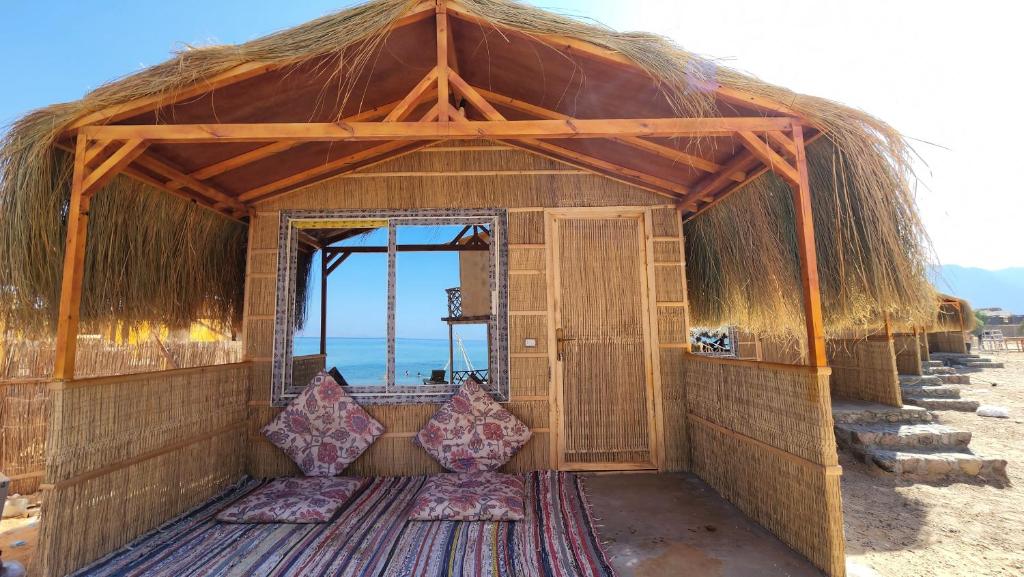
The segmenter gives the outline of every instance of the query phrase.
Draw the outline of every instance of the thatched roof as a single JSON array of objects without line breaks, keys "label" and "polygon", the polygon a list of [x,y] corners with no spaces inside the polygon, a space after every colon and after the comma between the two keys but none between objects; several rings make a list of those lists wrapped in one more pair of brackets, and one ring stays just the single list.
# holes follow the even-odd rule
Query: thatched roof
[{"label": "thatched roof", "polygon": [[[623,33],[514,2],[499,0],[459,0],[464,16],[451,21],[463,75],[469,81],[573,117],[702,117],[771,114],[722,97],[723,89],[739,90],[798,114],[824,135],[809,147],[818,254],[827,326],[836,330],[878,319],[882,312],[913,322],[933,316],[934,300],[924,276],[925,238],[909,185],[909,150],[902,136],[887,124],[863,112],[821,98],[796,94],[683,50],[666,38],[644,33]],[[187,50],[166,62],[101,87],[80,100],[35,111],[13,124],[0,149],[0,283],[17,301],[2,309],[7,321],[28,330],[48,331],[56,314],[69,188],[68,127],[112,106],[196,86],[247,63],[266,65],[266,75],[116,122],[271,122],[297,118],[324,121],[346,117],[401,97],[424,73],[423,30],[413,24],[392,32],[389,27],[418,4],[417,0],[376,0],[245,44]],[[199,316],[227,318],[238,315],[244,278],[245,226],[120,175],[96,195],[92,205],[83,319],[155,320],[178,324]],[[768,172],[686,223],[688,267],[693,322],[706,325],[738,324],[763,334],[802,333],[798,264],[788,187]],[[304,145],[209,181],[234,198],[283,179],[291,172],[361,149],[360,147]],[[565,142],[566,149],[581,151],[689,187],[705,176],[696,169],[644,154],[615,142]],[[216,149],[199,146],[161,146],[157,151],[186,173],[251,149],[237,145]],[[738,148],[726,138],[664,140],[663,144],[725,164]],[[588,61],[570,47],[540,41],[551,36],[582,40],[617,54],[628,66]]]}]

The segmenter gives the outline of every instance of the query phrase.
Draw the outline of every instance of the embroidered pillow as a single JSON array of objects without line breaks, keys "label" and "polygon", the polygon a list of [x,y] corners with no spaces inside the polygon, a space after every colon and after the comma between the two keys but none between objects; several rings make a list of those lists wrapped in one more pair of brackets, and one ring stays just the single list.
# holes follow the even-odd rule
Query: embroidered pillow
[{"label": "embroidered pillow", "polygon": [[272,481],[221,511],[215,518],[219,521],[237,523],[321,523],[329,521],[363,484],[363,480],[351,478],[302,477],[298,478],[280,478]]},{"label": "embroidered pillow", "polygon": [[417,495],[409,519],[425,521],[440,520],[465,521],[518,521],[524,518],[525,483],[520,476],[491,472],[473,472],[469,473],[450,473],[431,476]]},{"label": "embroidered pillow", "polygon": [[491,471],[506,463],[530,438],[531,432],[521,421],[501,406],[471,378],[459,390],[453,397],[443,404],[414,439],[414,443],[425,450],[444,467],[453,472],[468,472]]},{"label": "embroidered pillow", "polygon": [[363,453],[384,431],[383,426],[354,401],[352,397],[326,373],[321,371],[301,393],[272,421],[262,429],[263,434],[290,457],[307,476],[330,477],[337,476]]}]

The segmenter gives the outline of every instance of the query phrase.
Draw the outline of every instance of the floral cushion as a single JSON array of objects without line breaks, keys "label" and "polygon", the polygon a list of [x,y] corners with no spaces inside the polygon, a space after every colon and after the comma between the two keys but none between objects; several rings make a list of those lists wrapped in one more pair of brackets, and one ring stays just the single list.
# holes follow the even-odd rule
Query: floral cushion
[{"label": "floral cushion", "polygon": [[347,502],[363,483],[361,479],[348,478],[303,477],[276,479],[221,511],[215,518],[220,521],[236,523],[320,523],[329,521],[338,510]]},{"label": "floral cushion", "polygon": [[263,434],[290,457],[307,476],[333,477],[338,475],[364,452],[384,431],[383,426],[354,401],[352,397],[326,373],[321,371],[303,392],[299,395],[272,421],[262,429]]},{"label": "floral cushion", "polygon": [[430,477],[417,495],[409,518],[413,520],[496,521],[515,521],[524,519],[524,503],[525,487],[523,479],[519,476],[492,472],[438,474]]},{"label": "floral cushion", "polygon": [[529,440],[531,433],[525,424],[498,404],[472,379],[466,382],[453,397],[443,404],[414,439],[414,443],[420,446],[448,470],[456,472],[473,472],[494,470],[505,463]]}]

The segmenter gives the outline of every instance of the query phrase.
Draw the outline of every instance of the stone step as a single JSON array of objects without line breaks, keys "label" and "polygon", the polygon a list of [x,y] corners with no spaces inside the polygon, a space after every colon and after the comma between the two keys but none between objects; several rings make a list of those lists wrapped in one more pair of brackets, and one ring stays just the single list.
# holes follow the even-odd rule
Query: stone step
[{"label": "stone step", "polygon": [[929,361],[938,361],[947,364],[950,362],[961,362],[969,360],[977,360],[981,358],[980,355],[975,354],[953,353],[931,353]]},{"label": "stone step", "polygon": [[973,412],[981,405],[977,401],[955,398],[935,398],[919,397],[908,395],[903,395],[903,401],[908,404],[922,407],[929,410]]},{"label": "stone step", "polygon": [[872,463],[883,470],[901,477],[923,480],[943,480],[980,478],[991,481],[1006,482],[1006,460],[986,457],[974,453],[969,450],[941,452],[922,450],[892,450],[870,447],[865,450],[863,458],[867,462]]},{"label": "stone step", "polygon": [[833,399],[832,406],[833,419],[835,423],[916,423],[929,422],[933,421],[933,416],[927,409],[917,406],[911,406],[895,407],[874,403],[841,399]]},{"label": "stone step", "polygon": [[956,451],[966,448],[971,440],[971,432],[955,429],[951,427],[934,423],[901,424],[897,423],[879,423],[847,424],[835,424],[835,432],[837,441],[840,446],[849,448],[855,452],[863,453],[868,446],[894,450],[927,448]]},{"label": "stone step", "polygon": [[922,367],[927,369],[928,368],[940,368],[945,367],[945,363],[941,360],[922,360]]},{"label": "stone step", "polygon": [[933,367],[925,367],[925,374],[932,375],[943,375],[956,374],[956,368],[946,366],[939,363],[939,366]]},{"label": "stone step", "polygon": [[962,364],[962,366],[972,369],[999,368],[1004,368],[1004,363],[1000,362],[993,362],[989,360],[979,360],[977,361],[967,361]]},{"label": "stone step", "polygon": [[971,384],[970,375],[964,374],[944,374],[939,376],[943,384],[958,384],[967,385]]},{"label": "stone step", "polygon": [[940,385],[943,383],[938,375],[899,375],[899,381],[901,385]]},{"label": "stone step", "polygon": [[948,385],[901,385],[902,396],[914,398],[930,398],[959,399],[961,395],[960,389],[954,386]]}]

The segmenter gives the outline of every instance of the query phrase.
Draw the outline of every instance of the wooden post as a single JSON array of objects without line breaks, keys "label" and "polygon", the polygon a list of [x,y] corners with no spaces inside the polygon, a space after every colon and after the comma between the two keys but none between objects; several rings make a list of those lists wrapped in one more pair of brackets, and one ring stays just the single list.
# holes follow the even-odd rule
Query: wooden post
[{"label": "wooden post", "polygon": [[810,189],[805,146],[802,125],[793,124],[793,139],[796,145],[796,167],[798,175],[797,183],[793,186],[793,204],[795,213],[797,234],[797,247],[800,255],[803,299],[804,300],[808,350],[808,365],[820,367],[827,366],[820,289],[818,273]]},{"label": "wooden post", "polygon": [[448,324],[449,342],[449,378],[448,380],[449,384],[454,384],[454,352],[453,329],[453,325],[449,320]]},{"label": "wooden post", "polygon": [[449,78],[448,51],[448,28],[446,0],[436,0],[436,33],[437,69],[438,75],[437,79],[438,97],[438,122],[446,122],[450,121],[449,106]]},{"label": "wooden post", "polygon": [[84,194],[83,184],[86,176],[85,155],[87,147],[87,138],[79,134],[76,144],[71,193],[67,222],[66,244],[56,332],[56,353],[53,377],[59,380],[73,380],[75,369],[75,360],[84,269],[90,197]]},{"label": "wooden post", "polygon": [[326,355],[326,325],[327,315],[326,310],[327,300],[328,278],[329,275],[327,263],[327,251],[321,250],[321,299],[320,322],[320,355]]}]

